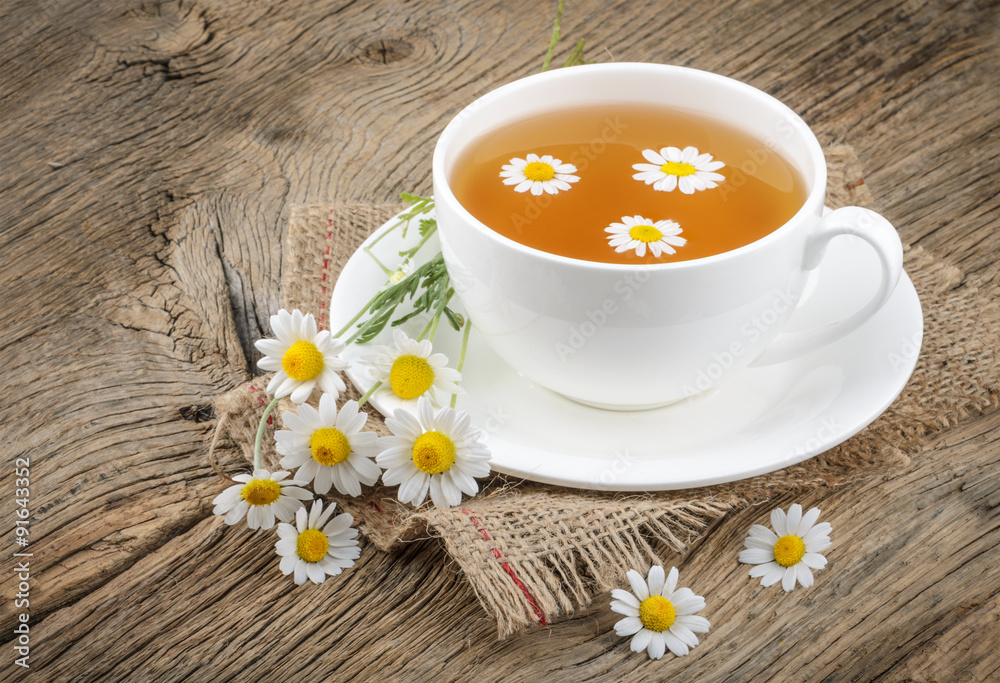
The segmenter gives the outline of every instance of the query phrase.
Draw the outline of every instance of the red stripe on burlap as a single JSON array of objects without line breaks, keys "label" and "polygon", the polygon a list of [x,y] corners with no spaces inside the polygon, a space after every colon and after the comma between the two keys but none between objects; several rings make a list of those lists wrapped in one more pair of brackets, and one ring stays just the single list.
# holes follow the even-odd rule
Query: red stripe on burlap
[{"label": "red stripe on burlap", "polygon": [[[546,626],[547,624],[544,614],[537,604],[533,596],[517,575],[513,568],[506,562],[501,561],[501,566],[504,570],[511,578],[524,595],[537,618],[540,626]],[[481,526],[477,518],[473,516],[470,510],[461,507],[460,511],[468,517],[473,525],[479,532],[486,542],[491,540],[489,533]],[[502,554],[499,549],[493,547],[492,552],[497,560],[502,560]]]},{"label": "red stripe on burlap", "polygon": [[[263,397],[258,395],[256,398],[259,404],[263,406],[267,404]],[[257,394],[257,390],[253,385],[248,384],[249,391],[253,394]],[[274,423],[270,414],[267,421],[269,425]]]}]

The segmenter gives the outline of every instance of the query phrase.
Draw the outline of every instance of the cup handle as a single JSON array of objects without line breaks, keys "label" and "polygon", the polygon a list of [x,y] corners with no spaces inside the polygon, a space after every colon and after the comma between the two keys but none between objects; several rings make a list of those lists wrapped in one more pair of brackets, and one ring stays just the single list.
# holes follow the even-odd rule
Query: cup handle
[{"label": "cup handle", "polygon": [[841,235],[852,235],[862,238],[875,250],[881,265],[881,280],[877,291],[859,310],[842,320],[815,329],[780,334],[764,352],[750,365],[757,366],[780,362],[816,349],[840,338],[853,331],[879,310],[888,300],[895,288],[902,271],[903,254],[901,241],[895,229],[885,218],[871,210],[852,206],[834,210],[822,218],[815,234],[810,237],[806,247],[803,266],[807,270],[813,270],[820,264],[830,240]]}]

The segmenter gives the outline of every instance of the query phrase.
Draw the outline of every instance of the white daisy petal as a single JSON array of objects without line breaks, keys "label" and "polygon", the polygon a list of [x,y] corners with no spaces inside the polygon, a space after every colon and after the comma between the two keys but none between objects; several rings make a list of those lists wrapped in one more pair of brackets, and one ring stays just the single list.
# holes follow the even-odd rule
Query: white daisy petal
[{"label": "white daisy petal", "polygon": [[771,512],[771,521],[772,527],[778,536],[782,537],[788,534],[786,523],[786,516],[784,510],[777,508]]},{"label": "white daisy petal", "polygon": [[661,595],[665,579],[665,574],[662,566],[656,565],[650,567],[647,577],[647,583],[650,596],[651,595]]},{"label": "white daisy petal", "polygon": [[801,537],[805,537],[807,533],[811,530],[818,520],[821,512],[818,508],[813,507],[806,512],[802,517],[797,529],[793,532]]},{"label": "white daisy petal", "polygon": [[679,572],[676,567],[672,567],[666,578],[662,590],[662,595],[669,598],[675,592],[679,576]]},{"label": "white daisy petal", "polygon": [[786,533],[791,534],[797,534],[797,531],[802,518],[802,510],[801,505],[796,503],[791,505],[786,516]]},{"label": "white daisy petal", "polygon": [[794,566],[798,581],[802,586],[807,588],[813,585],[813,576],[808,566],[804,562],[800,562]]},{"label": "white daisy petal", "polygon": [[645,651],[653,635],[653,632],[642,627],[633,637],[630,644],[630,649],[634,652],[640,652]]},{"label": "white daisy petal", "polygon": [[673,625],[670,627],[669,632],[690,648],[697,646],[698,642],[697,636],[690,629],[675,621]]},{"label": "white daisy petal", "polygon": [[710,629],[710,623],[706,618],[695,615],[680,615],[677,618],[675,623],[682,625],[695,633],[707,633]]},{"label": "white daisy petal", "polygon": [[650,149],[642,150],[642,155],[657,169],[661,166],[666,163],[666,159],[655,151]]},{"label": "white daisy petal", "polygon": [[782,588],[787,592],[792,591],[795,585],[797,575],[796,564],[785,568],[781,580]]},{"label": "white daisy petal", "polygon": [[653,186],[653,190],[668,192],[679,189],[681,193],[690,195],[698,191],[714,188],[725,179],[722,175],[714,172],[726,165],[722,162],[715,161],[711,154],[701,153],[694,147],[688,146],[682,150],[676,147],[663,147],[658,153],[651,149],[643,150],[642,156],[652,164],[634,164],[632,168],[641,172],[633,175],[634,179]]},{"label": "white daisy petal", "polygon": [[[797,584],[808,588],[814,581],[812,570],[824,569],[828,560],[819,553],[831,546],[828,534],[832,528],[827,522],[817,523],[820,513],[819,508],[812,508],[803,514],[801,504],[790,505],[787,514],[780,508],[773,509],[770,516],[773,531],[756,524],[751,527],[744,542],[745,548],[739,555],[740,562],[754,564],[748,574],[754,578],[761,578],[761,585],[767,587],[780,581],[785,591],[792,591]],[[784,541],[785,536],[794,537]]]},{"label": "white daisy petal", "polygon": [[394,436],[382,438],[382,452],[375,458],[379,466],[388,468],[382,475],[383,484],[390,486],[399,485],[397,496],[400,501],[416,505],[422,503],[428,493],[436,506],[442,508],[460,504],[462,495],[475,495],[479,488],[474,478],[489,475],[489,452],[481,442],[482,433],[472,425],[468,414],[448,407],[435,411],[431,400],[424,395],[417,400],[416,415],[401,408],[386,423]]},{"label": "white daisy petal", "polygon": [[811,553],[807,552],[803,556],[801,563],[812,569],[821,569],[825,568],[827,561],[825,557],[817,553]]},{"label": "white daisy petal", "polygon": [[512,158],[509,164],[503,165],[500,177],[506,178],[501,182],[506,185],[514,185],[515,192],[523,193],[530,191],[532,195],[539,196],[543,194],[555,195],[562,191],[571,189],[570,183],[578,181],[579,177],[573,175],[577,170],[573,164],[563,164],[562,160],[546,155],[540,156],[534,153],[528,153],[524,159]]},{"label": "white daisy petal", "polygon": [[764,565],[759,565],[759,567],[766,568],[766,571],[762,574],[761,583],[762,586],[767,587],[781,581],[785,573],[783,568],[776,563],[769,563]]},{"label": "white daisy petal", "polygon": [[[321,584],[327,575],[339,574],[343,568],[353,566],[353,560],[360,556],[360,549],[355,538],[357,531],[349,526],[354,520],[350,515],[342,514],[327,524],[328,518],[335,508],[334,502],[324,511],[322,500],[316,500],[307,514],[303,508],[298,511],[297,527],[280,525],[278,532],[281,539],[275,545],[276,553],[282,557],[279,568],[284,575],[293,573],[296,584],[301,585],[307,580]],[[312,536],[300,550],[298,541],[305,533]],[[325,536],[326,545],[317,545],[317,536],[321,544]]]},{"label": "white daisy petal", "polygon": [[644,600],[649,597],[649,591],[646,582],[640,574],[634,570],[629,570],[626,575],[634,593],[640,600]]},{"label": "white daisy petal", "polygon": [[664,655],[666,648],[666,644],[665,637],[668,632],[654,632],[647,647],[647,652],[651,659],[658,660]]},{"label": "white daisy petal", "polygon": [[615,622],[614,629],[618,636],[623,637],[631,636],[637,633],[643,628],[640,620],[638,616],[630,616]]},{"label": "white daisy petal", "polygon": [[747,564],[761,564],[774,560],[773,545],[770,549],[756,548],[751,548],[744,550],[739,553],[739,562]]},{"label": "white daisy petal", "polygon": [[615,624],[615,633],[622,637],[633,636],[629,647],[636,652],[646,651],[651,658],[660,659],[668,648],[677,656],[682,656],[699,643],[695,632],[708,633],[709,623],[706,619],[690,614],[705,608],[704,598],[696,595],[688,588],[675,589],[679,574],[674,566],[665,574],[662,566],[653,565],[648,572],[648,583],[637,571],[629,570],[626,577],[635,594],[621,589],[612,590],[611,610],[626,616]]},{"label": "white daisy petal", "polygon": [[604,230],[607,234],[608,244],[619,254],[633,249],[638,257],[645,256],[647,248],[656,259],[665,254],[669,255],[677,252],[671,245],[680,246],[686,243],[686,239],[677,237],[682,231],[678,223],[668,220],[657,221],[637,215],[633,217],[624,216],[621,223],[613,223]]},{"label": "white daisy petal", "polygon": [[610,604],[612,611],[630,617],[639,617],[639,607],[634,607],[619,600],[613,600]]},{"label": "white daisy petal", "polygon": [[689,652],[688,646],[676,636],[668,631],[665,631],[663,635],[666,645],[675,656],[686,656]]}]

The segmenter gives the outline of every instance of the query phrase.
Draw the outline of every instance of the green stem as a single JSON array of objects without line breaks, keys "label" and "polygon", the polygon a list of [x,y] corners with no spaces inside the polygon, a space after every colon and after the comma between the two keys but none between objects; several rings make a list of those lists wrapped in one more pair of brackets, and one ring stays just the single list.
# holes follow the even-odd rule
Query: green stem
[{"label": "green stem", "polygon": [[260,420],[256,435],[254,446],[254,470],[261,469],[261,448],[263,435],[265,426],[270,415],[274,408],[278,403],[280,399],[276,396],[266,408]]},{"label": "green stem", "polygon": [[[462,344],[458,361],[456,367],[457,372],[461,372],[464,366],[467,350],[469,337],[471,329],[471,321],[466,317],[463,335]],[[450,407],[454,409],[457,402],[457,394],[453,394],[450,403]]]},{"label": "green stem", "polygon": [[378,381],[360,398],[358,402],[359,408],[365,404],[369,399],[373,393],[381,387],[383,383],[382,381]]},{"label": "green stem", "polygon": [[433,204],[432,198],[425,198],[415,203],[412,208],[403,215],[400,220],[376,238],[369,246],[369,248],[373,247],[388,235],[400,227],[408,224],[414,218],[425,213],[429,212]]},{"label": "green stem", "polygon": [[344,334],[368,311],[381,292],[376,292],[375,294],[356,315],[337,332],[334,336],[335,339],[338,339]]},{"label": "green stem", "polygon": [[357,331],[343,343],[348,346],[351,345],[354,341],[364,334],[367,330],[374,322],[377,317],[375,318],[370,318],[366,320],[364,324],[360,325]]},{"label": "green stem", "polygon": [[557,12],[553,27],[552,35],[546,56],[541,71],[547,71],[553,56],[556,45],[560,38],[560,22],[564,5],[564,0],[559,0],[557,8]]},{"label": "green stem", "polygon": [[432,342],[436,332],[439,320],[445,308],[454,294],[454,288],[449,288],[445,296],[444,302],[437,307],[437,311],[417,338],[418,342],[428,337]]},{"label": "green stem", "polygon": [[434,338],[435,338],[441,316],[440,312],[439,314],[435,315],[430,324],[430,328],[426,336],[429,341],[433,342]]},{"label": "green stem", "polygon": [[436,231],[436,227],[435,227],[427,231],[427,232],[417,244],[415,247],[402,253],[406,255],[406,258],[413,258],[419,250],[428,240]]},{"label": "green stem", "polygon": [[369,247],[364,247],[364,251],[371,257],[386,276],[390,276],[394,271],[385,266],[374,254]]}]

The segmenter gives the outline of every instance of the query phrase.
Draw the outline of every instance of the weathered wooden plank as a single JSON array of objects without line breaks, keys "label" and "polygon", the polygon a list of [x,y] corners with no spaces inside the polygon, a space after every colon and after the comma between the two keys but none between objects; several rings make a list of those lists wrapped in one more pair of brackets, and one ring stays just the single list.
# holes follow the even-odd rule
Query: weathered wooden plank
[{"label": "weathered wooden plank", "polygon": [[603,602],[595,604],[589,614],[500,643],[493,641],[495,625],[483,615],[463,580],[433,541],[416,542],[391,555],[366,545],[356,568],[320,586],[299,587],[279,578],[273,534],[226,527],[218,520],[206,520],[153,552],[106,585],[44,620],[34,636],[41,645],[37,665],[58,681],[82,670],[103,680],[128,680],[138,671],[149,680],[425,680],[436,674],[447,680],[623,680],[872,680],[876,679],[971,680],[1000,666],[995,644],[1000,631],[996,610],[1000,578],[995,549],[1000,539],[1000,412],[975,421],[915,458],[910,468],[896,476],[800,501],[821,506],[834,528],[828,566],[811,589],[785,594],[779,587],[761,588],[736,559],[749,525],[766,521],[770,505],[728,516],[679,563],[683,583],[705,597],[712,630],[690,656],[653,662],[629,653],[627,642],[612,633],[615,616]]}]

